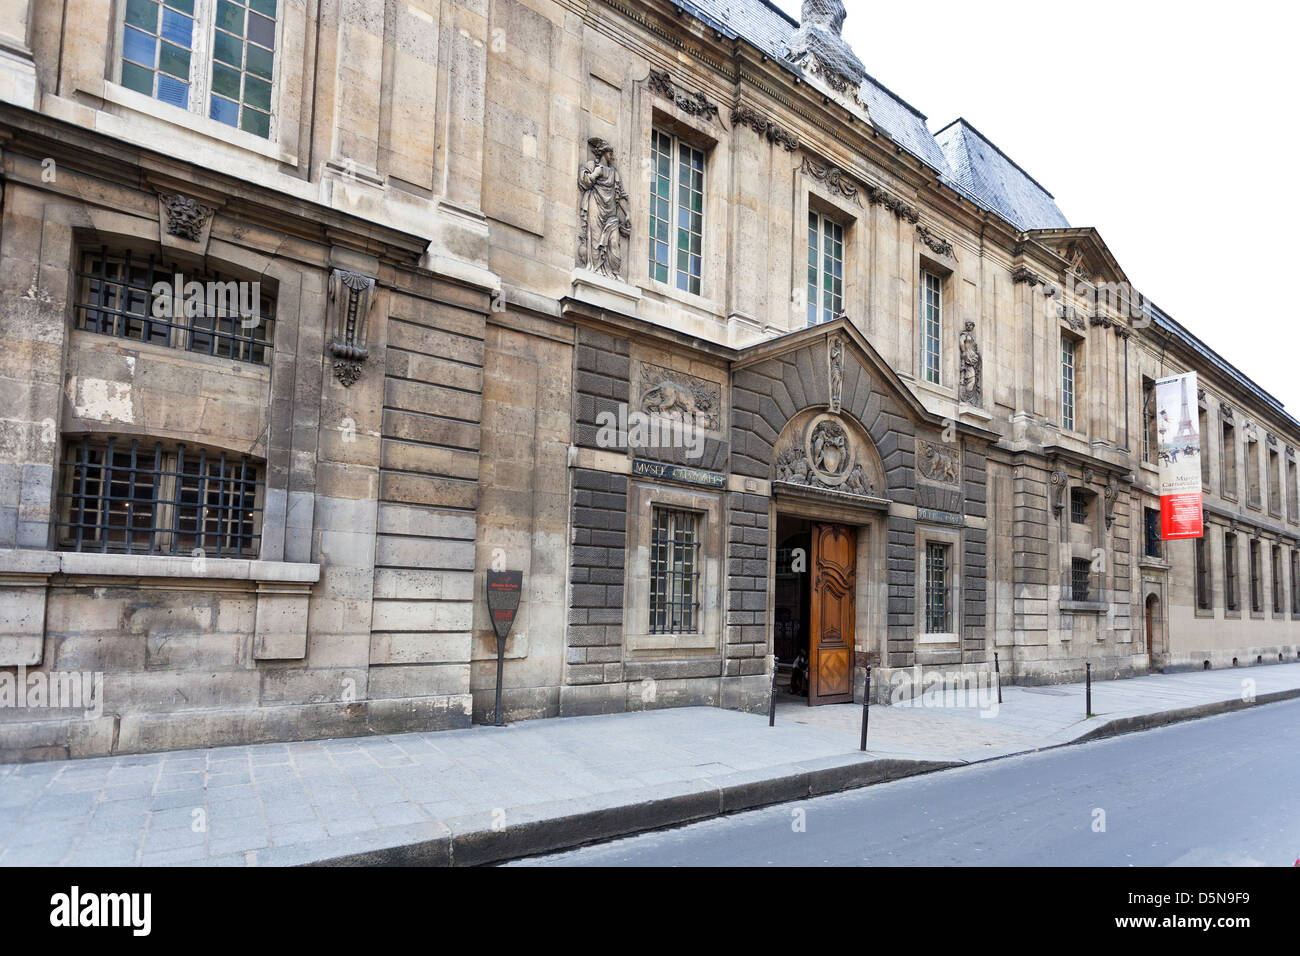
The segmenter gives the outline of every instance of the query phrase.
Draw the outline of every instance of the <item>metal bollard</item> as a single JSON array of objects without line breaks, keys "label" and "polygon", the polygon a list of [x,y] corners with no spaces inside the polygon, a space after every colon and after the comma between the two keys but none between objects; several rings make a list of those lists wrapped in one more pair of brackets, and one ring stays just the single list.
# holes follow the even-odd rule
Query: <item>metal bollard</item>
[{"label": "metal bollard", "polygon": [[1091,692],[1091,665],[1089,661],[1086,665],[1086,717],[1092,717]]},{"label": "metal bollard", "polygon": [[778,669],[777,659],[774,653],[772,656],[772,678],[769,711],[769,727],[774,727],[776,710],[776,696]]},{"label": "metal bollard", "polygon": [[867,748],[867,743],[870,699],[871,675],[872,666],[868,665],[866,671],[864,690],[862,722],[860,750],[865,752]]},{"label": "metal bollard", "polygon": [[1002,705],[1002,696],[1000,682],[1000,665],[998,652],[995,651],[995,679],[997,686],[998,703]]}]

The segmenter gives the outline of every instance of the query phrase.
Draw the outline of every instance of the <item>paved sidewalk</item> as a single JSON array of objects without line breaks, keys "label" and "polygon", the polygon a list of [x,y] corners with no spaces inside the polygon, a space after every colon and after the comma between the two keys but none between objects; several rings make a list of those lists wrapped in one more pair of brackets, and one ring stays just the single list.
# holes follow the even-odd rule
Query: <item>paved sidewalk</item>
[{"label": "paved sidewalk", "polygon": [[1260,703],[1279,695],[1300,696],[1300,663],[1093,684],[1094,711],[1100,716],[1084,721],[1082,685],[1006,689],[996,716],[981,716],[980,708],[872,707],[869,754],[857,753],[861,706],[815,708],[783,703],[774,729],[761,717],[705,707],[521,723],[510,727],[261,745],[18,765],[0,765],[0,865],[292,865],[323,862],[464,864],[490,862],[981,760],[1241,706],[1247,679]]}]

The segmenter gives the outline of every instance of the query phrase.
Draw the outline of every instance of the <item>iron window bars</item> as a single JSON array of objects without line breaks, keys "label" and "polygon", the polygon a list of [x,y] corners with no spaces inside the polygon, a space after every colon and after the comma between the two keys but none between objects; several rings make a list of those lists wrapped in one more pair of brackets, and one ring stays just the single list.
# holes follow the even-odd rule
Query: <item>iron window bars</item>
[{"label": "iron window bars", "polygon": [[73,550],[108,553],[188,555],[198,552],[214,557],[257,557],[260,551],[264,480],[261,464],[251,459],[219,452],[112,437],[102,440],[87,435],[67,443],[63,459],[58,528],[59,546]]},{"label": "iron window bars", "polygon": [[1239,607],[1237,542],[1235,534],[1224,534],[1225,596],[1226,606],[1229,611],[1237,611]]},{"label": "iron window bars", "polygon": [[[222,279],[219,273],[201,274],[162,261],[152,253],[142,259],[128,250],[119,255],[105,248],[82,252],[75,312],[77,329],[266,366],[270,361],[275,318],[274,299],[260,293],[255,315],[246,321],[239,313],[245,283]],[[160,302],[153,289],[161,282],[169,286],[171,302]],[[195,282],[203,289],[201,301],[188,298],[185,289]]]},{"label": "iron window bars", "polygon": [[1209,564],[1210,558],[1210,551],[1206,539],[1202,537],[1195,540],[1196,601],[1198,610],[1211,610],[1211,589],[1210,585],[1211,571]]},{"label": "iron window bars", "polygon": [[1070,511],[1071,523],[1084,525],[1088,524],[1089,498],[1089,493],[1081,489],[1075,488],[1070,491]]},{"label": "iron window bars", "polygon": [[1144,552],[1147,557],[1158,559],[1162,557],[1162,538],[1160,522],[1161,513],[1158,509],[1144,508],[1145,534],[1145,547]]},{"label": "iron window bars", "polygon": [[1107,602],[1106,575],[1103,570],[1094,569],[1094,560],[1087,558],[1072,558],[1068,570],[1064,572],[1062,586],[1062,600],[1094,604],[1103,604]]},{"label": "iron window bars", "polygon": [[699,605],[699,514],[655,507],[652,520],[650,575],[650,633],[655,634],[681,634],[696,633]]},{"label": "iron window bars", "polygon": [[947,634],[952,632],[950,623],[949,580],[949,545],[930,542],[926,545],[925,585],[925,612],[926,634]]}]

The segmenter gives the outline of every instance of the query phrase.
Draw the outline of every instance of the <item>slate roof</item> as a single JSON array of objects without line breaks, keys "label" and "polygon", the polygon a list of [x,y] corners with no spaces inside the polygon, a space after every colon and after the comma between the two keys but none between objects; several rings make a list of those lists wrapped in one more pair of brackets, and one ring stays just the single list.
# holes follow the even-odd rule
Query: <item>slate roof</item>
[{"label": "slate roof", "polygon": [[1052,195],[966,120],[959,118],[934,135],[945,157],[949,177],[995,212],[1023,230],[1058,228],[1069,228],[1069,223],[1057,206]]},{"label": "slate roof", "polygon": [[[945,128],[946,137],[936,139],[929,129],[926,116],[869,75],[861,85],[861,96],[875,125],[897,143],[940,173],[943,180],[978,204],[1002,216],[1022,229],[1064,227],[1069,225],[1049,194],[964,120]],[[796,73],[798,69],[786,60],[788,44],[798,28],[798,22],[768,0],[674,0],[675,4],[729,38],[741,38]],[[952,157],[948,156],[948,143],[952,146]],[[973,136],[959,135],[965,130]]]}]

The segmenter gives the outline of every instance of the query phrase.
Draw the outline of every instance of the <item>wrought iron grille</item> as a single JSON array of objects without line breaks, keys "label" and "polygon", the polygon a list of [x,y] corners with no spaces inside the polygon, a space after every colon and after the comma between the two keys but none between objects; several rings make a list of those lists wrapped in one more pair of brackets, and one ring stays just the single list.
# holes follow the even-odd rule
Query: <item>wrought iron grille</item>
[{"label": "wrought iron grille", "polygon": [[1149,557],[1158,558],[1162,557],[1162,538],[1160,524],[1160,510],[1147,508],[1144,512],[1145,524],[1145,555]]},{"label": "wrought iron grille", "polygon": [[650,631],[654,634],[683,634],[696,633],[699,607],[699,515],[691,512],[656,508],[653,513],[650,572]]},{"label": "wrought iron grille", "polygon": [[949,579],[949,545],[930,542],[926,547],[925,584],[925,611],[926,633],[937,634],[951,633],[950,620]]},{"label": "wrought iron grille", "polygon": [[1239,607],[1237,549],[1236,536],[1232,534],[1224,534],[1225,592],[1226,607],[1229,611],[1236,611]]},{"label": "wrought iron grille", "polygon": [[1078,489],[1071,489],[1070,506],[1071,522],[1075,524],[1087,524],[1089,499],[1088,493]]},{"label": "wrought iron grille", "polygon": [[104,440],[84,436],[67,444],[63,460],[58,533],[60,547],[81,551],[145,554],[201,554],[214,557],[255,557],[259,554],[264,481],[261,464],[249,458],[218,452],[111,437]]},{"label": "wrought iron grille", "polygon": [[1209,550],[1206,540],[1203,536],[1202,538],[1195,539],[1196,589],[1197,607],[1201,610],[1209,610],[1211,606],[1210,572],[1209,561]]},{"label": "wrought iron grille", "polygon": [[1272,546],[1270,566],[1272,578],[1272,610],[1275,615],[1282,614],[1284,609],[1283,582],[1282,551],[1281,546]]},{"label": "wrought iron grille", "polygon": [[1263,613],[1263,597],[1261,573],[1261,560],[1260,545],[1257,540],[1250,540],[1249,545],[1249,553],[1248,557],[1249,563],[1251,612],[1256,613]]},{"label": "wrought iron grille", "polygon": [[[119,255],[105,248],[82,253],[75,310],[76,327],[88,331],[254,364],[269,364],[275,319],[274,298],[259,292],[257,303],[247,318],[240,314],[240,305],[252,296],[251,284],[222,278],[220,273],[205,274],[187,270],[174,263],[166,264],[154,255],[134,256],[129,250]],[[166,296],[154,295],[155,286],[164,282],[170,291]]]},{"label": "wrought iron grille", "polygon": [[1074,558],[1071,563],[1068,600],[1080,602],[1096,601],[1100,599],[1100,593],[1093,588],[1092,573],[1092,562],[1088,559]]}]

